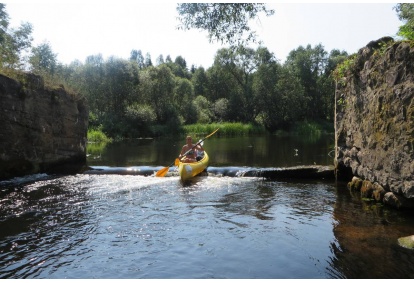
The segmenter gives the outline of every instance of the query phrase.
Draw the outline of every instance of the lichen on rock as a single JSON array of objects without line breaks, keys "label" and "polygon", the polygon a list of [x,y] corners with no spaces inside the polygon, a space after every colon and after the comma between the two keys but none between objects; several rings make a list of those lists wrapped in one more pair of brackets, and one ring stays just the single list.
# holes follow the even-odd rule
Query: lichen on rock
[{"label": "lichen on rock", "polygon": [[379,185],[387,192],[409,199],[414,198],[414,100],[414,48],[412,42],[393,42],[392,38],[386,37],[376,41],[372,41],[353,56],[352,65],[348,67],[348,72],[336,73],[344,76],[343,78],[337,77],[342,83],[337,83],[336,94],[336,120],[335,125],[337,153],[335,163],[338,171],[350,169],[353,175]]}]

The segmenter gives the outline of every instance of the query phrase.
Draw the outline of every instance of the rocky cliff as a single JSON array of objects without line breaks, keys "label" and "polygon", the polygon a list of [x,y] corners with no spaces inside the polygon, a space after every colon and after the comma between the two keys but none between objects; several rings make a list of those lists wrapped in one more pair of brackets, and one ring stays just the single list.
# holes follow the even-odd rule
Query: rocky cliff
[{"label": "rocky cliff", "polygon": [[58,172],[68,165],[83,165],[86,161],[86,138],[88,122],[88,111],[85,100],[70,94],[61,87],[53,89],[46,87],[42,78],[31,74],[22,74],[18,81],[0,74],[0,119],[1,123],[0,134],[0,179],[4,179],[22,175],[43,172]]},{"label": "rocky cliff", "polygon": [[336,165],[340,174],[350,170],[355,177],[349,188],[360,190],[364,197],[371,197],[397,207],[414,207],[414,68],[414,42],[395,42],[388,37],[370,43],[347,61],[340,70],[335,97],[336,101],[336,120],[335,124],[337,153],[336,154]]}]

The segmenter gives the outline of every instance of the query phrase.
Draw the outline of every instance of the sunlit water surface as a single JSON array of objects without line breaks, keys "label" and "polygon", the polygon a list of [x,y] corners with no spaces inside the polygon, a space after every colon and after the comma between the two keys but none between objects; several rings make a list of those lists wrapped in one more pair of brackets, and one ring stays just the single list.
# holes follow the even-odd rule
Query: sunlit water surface
[{"label": "sunlit water surface", "polygon": [[329,138],[316,142],[298,138],[292,139],[264,138],[210,139],[205,144],[211,159],[208,176],[199,177],[189,184],[182,185],[172,167],[168,177],[141,176],[142,172],[156,171],[174,161],[181,141],[139,141],[113,145],[89,156],[89,165],[105,168],[101,175],[88,173],[67,176],[37,175],[0,182],[0,278],[196,278],[283,278],[414,278],[414,252],[397,246],[397,238],[414,234],[414,218],[412,213],[385,207],[348,190],[345,183],[323,180],[273,181],[241,176],[238,172],[250,167],[262,168],[314,164],[331,164],[331,150]]},{"label": "sunlit water surface", "polygon": [[327,184],[292,184],[276,182],[267,182],[254,178],[200,177],[187,186],[182,186],[177,177],[160,178],[137,176],[103,175],[75,175],[23,185],[23,189],[2,189],[7,196],[2,201],[1,219],[0,256],[0,278],[322,278],[331,277],[329,271],[331,251],[330,247],[335,239],[332,231],[335,224],[332,214],[336,196],[334,186]]}]

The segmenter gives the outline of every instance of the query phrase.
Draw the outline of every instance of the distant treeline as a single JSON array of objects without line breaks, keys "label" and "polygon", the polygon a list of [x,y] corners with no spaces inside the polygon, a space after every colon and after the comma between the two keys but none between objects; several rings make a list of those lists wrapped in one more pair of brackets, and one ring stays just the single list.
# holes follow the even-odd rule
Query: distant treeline
[{"label": "distant treeline", "polygon": [[334,80],[331,75],[337,64],[345,60],[348,54],[335,49],[328,53],[321,44],[313,47],[309,45],[292,50],[283,64],[279,63],[267,48],[261,47],[255,50],[250,48],[222,49],[217,51],[213,65],[208,69],[192,66],[188,68],[185,59],[179,55],[174,61],[168,56],[164,59],[160,55],[154,65],[149,54],[144,57],[140,50],[132,50],[130,59],[122,59],[114,57],[104,60],[101,55],[89,56],[84,63],[78,62],[46,69],[33,66],[32,70],[63,84],[86,97],[90,108],[90,127],[100,129],[110,137],[133,137],[161,135],[179,133],[184,125],[232,122],[262,126],[271,132],[282,129],[287,131],[297,121],[333,121],[334,109]]},{"label": "distant treeline", "polygon": [[[113,57],[105,59],[100,55],[91,55],[83,62],[75,61],[68,65],[61,64],[47,42],[31,48],[31,25],[26,23],[17,29],[9,30],[5,24],[0,39],[2,43],[1,48],[0,71],[7,74],[14,70],[27,70],[43,76],[48,83],[62,86],[87,98],[90,110],[90,127],[102,131],[111,138],[153,136],[180,133],[185,125],[196,124],[225,123],[229,122],[256,125],[264,128],[271,132],[279,130],[289,130],[294,123],[302,121],[333,121],[334,109],[334,80],[331,74],[337,65],[345,60],[349,54],[338,50],[326,51],[322,45],[299,47],[291,51],[282,65],[265,46],[255,49],[244,47],[221,49],[216,52],[213,65],[207,69],[201,67],[189,66],[181,55],[172,60],[169,55],[164,58],[161,54],[154,64],[149,53],[144,56],[140,50],[132,50],[129,59]],[[0,19],[8,24],[8,19],[4,4],[0,4]]]}]

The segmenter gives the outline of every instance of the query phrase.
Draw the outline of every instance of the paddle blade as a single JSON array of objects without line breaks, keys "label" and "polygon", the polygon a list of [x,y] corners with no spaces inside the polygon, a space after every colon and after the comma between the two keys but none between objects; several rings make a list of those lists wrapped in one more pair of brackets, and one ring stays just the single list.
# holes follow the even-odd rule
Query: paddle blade
[{"label": "paddle blade", "polygon": [[164,168],[158,171],[155,176],[158,177],[163,177],[168,173],[169,167],[164,167]]},{"label": "paddle blade", "polygon": [[174,164],[176,166],[178,166],[180,161],[180,159],[178,158],[176,158]]},{"label": "paddle blade", "polygon": [[216,133],[219,129],[218,127],[216,130],[204,138],[203,140],[206,139]]}]

